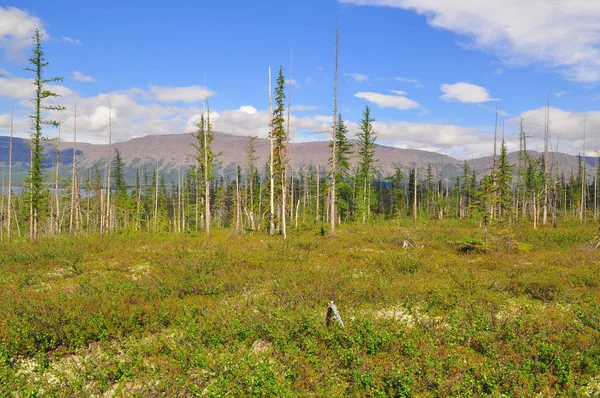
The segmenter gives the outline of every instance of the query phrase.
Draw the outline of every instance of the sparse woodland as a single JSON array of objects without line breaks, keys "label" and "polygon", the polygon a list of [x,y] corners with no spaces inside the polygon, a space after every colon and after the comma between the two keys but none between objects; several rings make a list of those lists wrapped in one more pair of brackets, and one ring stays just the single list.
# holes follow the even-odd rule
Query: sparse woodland
[{"label": "sparse woodland", "polygon": [[[600,396],[600,336],[598,167],[590,167],[581,156],[578,171],[565,176],[556,166],[547,143],[543,156],[533,159],[527,152],[527,136],[521,126],[519,163],[510,164],[504,137],[492,141],[494,160],[492,171],[480,179],[465,161],[462,175],[450,179],[431,167],[382,173],[374,153],[378,133],[373,126],[376,115],[368,106],[364,109],[355,146],[349,143],[347,123],[337,109],[339,34],[336,30],[331,156],[329,164],[309,164],[295,169],[289,166],[288,150],[291,98],[281,66],[273,85],[269,68],[270,158],[266,164],[257,164],[255,139],[251,139],[231,178],[216,173],[220,157],[211,146],[213,135],[209,102],[205,102],[190,151],[196,166],[179,171],[178,182],[167,181],[155,164],[137,169],[135,181],[125,181],[121,152],[109,150],[105,166],[81,173],[74,155],[70,175],[60,175],[59,168],[43,170],[40,144],[43,123],[57,127],[56,152],[60,159],[60,143],[72,128],[60,124],[61,114],[77,111],[47,101],[56,96],[45,86],[58,79],[44,76],[46,61],[37,32],[31,66],[37,91],[31,120],[31,172],[22,189],[13,190],[11,172],[0,201],[0,396]],[[345,327],[325,326],[327,303],[334,300]],[[548,110],[546,129],[547,138],[551,116]]]},{"label": "sparse woodland", "polygon": [[[310,164],[294,169],[288,165],[289,119],[289,100],[287,106],[287,125],[284,69],[280,68],[274,89],[269,86],[272,119],[269,128],[272,147],[269,165],[256,164],[252,146],[246,148],[248,158],[236,165],[235,179],[215,174],[219,154],[211,149],[213,135],[208,103],[194,133],[196,140],[190,151],[196,160],[196,166],[179,171],[178,181],[167,184],[159,169],[149,164],[138,169],[134,181],[124,181],[122,156],[111,149],[107,154],[105,167],[89,170],[84,174],[77,172],[77,156],[73,157],[73,172],[68,176],[42,167],[42,124],[57,126],[56,158],[60,160],[60,143],[71,126],[60,126],[58,121],[48,117],[70,111],[63,106],[45,104],[47,100],[58,96],[47,88],[47,84],[61,79],[44,77],[45,58],[39,37],[33,37],[36,44],[31,62],[37,96],[33,100],[30,173],[18,195],[4,186],[0,205],[2,238],[29,236],[32,240],[45,235],[103,234],[126,231],[163,232],[210,232],[211,227],[230,228],[236,233],[265,233],[286,235],[286,230],[312,226],[328,227],[333,235],[338,224],[405,218],[420,219],[471,218],[487,225],[509,226],[518,223],[559,226],[561,220],[598,221],[598,167],[592,167],[580,156],[578,172],[565,175],[553,163],[547,145],[543,157],[533,158],[528,155],[525,131],[520,132],[520,152],[518,164],[509,164],[504,139],[493,141],[494,163],[490,173],[478,179],[466,161],[462,176],[449,178],[433,167],[404,170],[399,165],[392,175],[383,175],[378,169],[374,151],[378,133],[373,129],[374,116],[367,105],[360,123],[355,152],[348,142],[348,130],[341,115],[335,109],[329,165]],[[547,139],[550,120],[548,113],[546,129]],[[75,144],[77,124],[72,128]]]}]

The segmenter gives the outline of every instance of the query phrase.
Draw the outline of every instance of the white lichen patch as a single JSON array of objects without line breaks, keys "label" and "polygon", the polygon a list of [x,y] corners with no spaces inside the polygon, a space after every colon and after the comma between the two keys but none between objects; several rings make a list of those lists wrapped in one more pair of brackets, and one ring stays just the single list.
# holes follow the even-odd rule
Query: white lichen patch
[{"label": "white lichen patch", "polygon": [[72,270],[61,267],[59,267],[45,273],[43,276],[44,279],[56,279],[68,277],[74,274],[74,271]]},{"label": "white lichen patch", "polygon": [[443,322],[443,318],[440,316],[431,316],[423,312],[417,307],[415,307],[410,311],[401,307],[394,307],[392,308],[380,310],[373,312],[373,317],[376,319],[384,319],[397,321],[403,324],[408,328],[413,328],[417,325],[428,327],[436,327],[444,329],[449,329],[452,327],[447,323]]},{"label": "white lichen patch", "polygon": [[129,267],[129,276],[132,280],[136,281],[142,278],[143,277],[150,275],[152,269],[151,266],[147,263],[143,263],[139,264],[133,265]]},{"label": "white lichen patch", "polygon": [[600,376],[593,377],[590,381],[580,392],[583,396],[590,397],[600,397]]},{"label": "white lichen patch", "polygon": [[262,340],[257,340],[255,341],[254,341],[251,347],[251,352],[255,354],[265,354],[271,351],[272,350],[272,346],[269,342]]},{"label": "white lichen patch", "polygon": [[395,307],[390,309],[385,309],[374,312],[373,315],[375,319],[385,319],[392,320],[400,322],[404,324],[410,328],[414,327],[415,323],[415,317],[404,309],[400,307]]}]

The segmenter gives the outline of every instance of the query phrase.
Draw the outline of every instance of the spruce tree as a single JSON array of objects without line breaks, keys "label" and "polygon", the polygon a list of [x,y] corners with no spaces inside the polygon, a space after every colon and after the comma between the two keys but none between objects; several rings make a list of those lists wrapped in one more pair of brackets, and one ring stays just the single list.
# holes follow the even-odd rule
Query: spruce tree
[{"label": "spruce tree", "polygon": [[361,187],[361,207],[363,224],[366,220],[367,216],[370,212],[370,189],[371,183],[374,177],[375,167],[378,160],[375,157],[375,144],[376,136],[373,127],[373,122],[376,120],[370,117],[370,109],[367,105],[363,113],[363,117],[359,123],[359,132],[357,135],[358,143],[357,154],[359,158],[358,173],[358,180]]},{"label": "spruce tree", "polygon": [[499,207],[498,211],[498,215],[501,219],[505,212],[511,207],[512,195],[511,187],[512,189],[513,171],[514,165],[509,164],[508,161],[507,148],[504,140],[502,139],[500,156],[498,162],[497,177],[496,179],[497,203]]},{"label": "spruce tree", "polygon": [[29,173],[27,180],[30,190],[29,194],[30,206],[30,239],[37,239],[40,215],[42,211],[44,203],[43,166],[42,126],[47,124],[58,128],[59,122],[51,119],[44,119],[42,115],[42,111],[57,111],[64,110],[64,107],[57,105],[43,105],[44,100],[53,97],[59,97],[59,95],[46,88],[46,84],[54,82],[60,82],[64,79],[61,77],[45,78],[44,73],[45,67],[49,64],[45,59],[45,55],[41,44],[43,35],[37,28],[32,38],[34,45],[33,54],[29,61],[32,66],[26,70],[34,73],[34,79],[33,83],[36,89],[35,98],[31,101],[34,103],[33,112],[30,116],[32,121],[31,142],[31,161]]},{"label": "spruce tree", "polygon": [[[350,158],[353,152],[353,148],[347,137],[348,129],[343,119],[341,114],[338,114],[337,122],[335,127],[336,131],[334,136],[335,142],[330,140],[329,147],[333,149],[335,145],[335,185],[338,209],[341,215],[347,215],[349,208],[348,197],[351,192],[351,186],[347,182],[350,172]],[[333,155],[329,160],[330,163],[333,167]]]},{"label": "spruce tree", "polygon": [[214,177],[214,168],[218,163],[215,158],[221,154],[213,152],[212,145],[214,135],[210,121],[210,108],[207,107],[207,116],[202,115],[196,126],[198,130],[192,134],[195,140],[192,144],[196,151],[194,158],[199,165],[199,172],[202,173],[203,179],[205,207],[205,224],[206,236],[210,237],[211,202],[210,199],[210,184]]},{"label": "spruce tree", "polygon": [[115,148],[115,156],[113,159],[112,172],[112,176],[115,186],[114,192],[116,196],[122,197],[126,196],[127,189],[126,186],[126,182],[124,176],[124,166],[122,158],[119,150]]},{"label": "spruce tree", "polygon": [[286,222],[285,218],[286,212],[285,194],[286,186],[286,169],[288,161],[287,134],[284,126],[285,120],[284,115],[285,107],[284,102],[285,98],[285,79],[283,73],[283,67],[280,67],[277,83],[275,90],[275,108],[273,111],[271,132],[273,139],[274,150],[273,155],[273,163],[274,183],[277,200],[280,200],[282,205],[280,213],[281,217],[279,221],[281,233],[286,237]]}]

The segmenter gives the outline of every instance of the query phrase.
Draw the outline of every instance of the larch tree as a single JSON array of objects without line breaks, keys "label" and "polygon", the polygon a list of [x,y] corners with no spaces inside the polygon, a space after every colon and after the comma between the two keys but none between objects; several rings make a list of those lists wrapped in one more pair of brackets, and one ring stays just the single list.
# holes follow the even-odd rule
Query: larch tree
[{"label": "larch tree", "polygon": [[34,73],[35,98],[31,101],[34,103],[33,112],[30,116],[32,128],[31,135],[31,161],[29,173],[27,178],[30,188],[29,198],[30,202],[30,238],[36,240],[38,236],[38,231],[40,216],[44,206],[43,164],[42,127],[44,125],[58,126],[60,122],[50,119],[44,119],[42,115],[42,111],[58,111],[66,109],[62,106],[58,105],[43,105],[46,99],[60,96],[46,87],[47,83],[60,82],[64,79],[60,77],[45,78],[44,73],[44,69],[49,64],[46,60],[42,45],[42,40],[43,34],[37,28],[32,38],[34,45],[33,54],[29,61],[32,66],[24,69]]}]

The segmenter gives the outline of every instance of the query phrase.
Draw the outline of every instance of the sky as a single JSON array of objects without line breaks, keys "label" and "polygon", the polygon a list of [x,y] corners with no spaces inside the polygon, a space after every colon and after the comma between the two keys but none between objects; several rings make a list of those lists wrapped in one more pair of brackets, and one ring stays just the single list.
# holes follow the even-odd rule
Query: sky
[{"label": "sky", "polygon": [[[339,69],[339,110],[354,136],[366,105],[371,107],[378,144],[434,151],[462,159],[492,155],[496,113],[498,117],[498,137],[503,132],[509,151],[518,150],[520,119],[528,139],[528,149],[543,150],[545,110],[549,102],[551,148],[576,155],[584,152],[590,157],[600,145],[600,2],[593,0],[310,0],[290,2],[225,0],[219,1],[112,1],[97,2],[20,0],[12,3],[0,0],[0,135],[9,135],[11,104],[14,97],[14,136],[29,136],[29,114],[34,93],[31,72],[25,71],[32,48],[31,36],[37,27],[44,35],[43,46],[48,63],[45,77],[65,77],[51,88],[62,96],[53,102],[67,107],[61,114],[46,115],[62,121],[61,139],[72,140],[77,112],[77,140],[92,143],[108,143],[110,112],[114,142],[149,135],[193,132],[207,98],[215,130],[238,135],[267,136],[269,115],[268,71],[271,67],[273,83],[281,66],[291,91],[291,134],[294,142],[323,141],[330,137],[333,112],[334,40],[337,20],[340,36]],[[48,127],[43,134],[55,138],[59,131]]]}]

